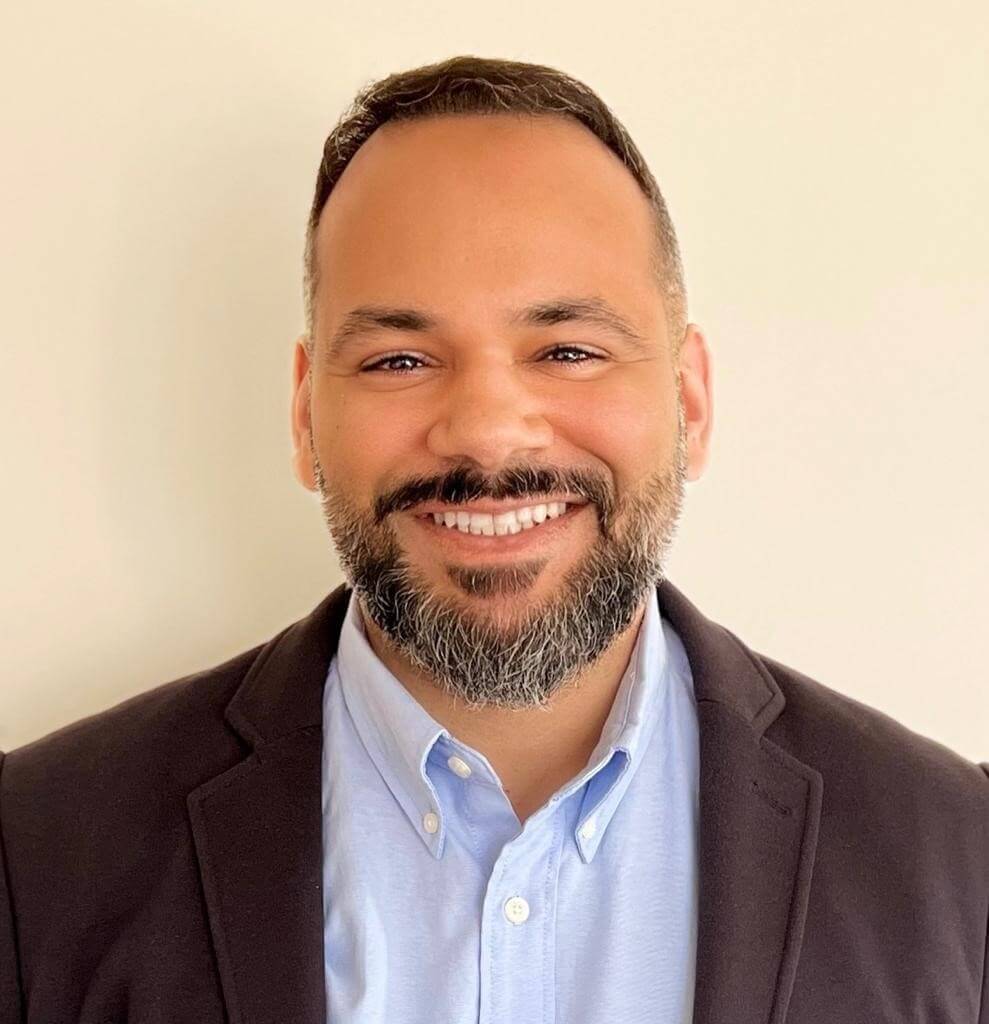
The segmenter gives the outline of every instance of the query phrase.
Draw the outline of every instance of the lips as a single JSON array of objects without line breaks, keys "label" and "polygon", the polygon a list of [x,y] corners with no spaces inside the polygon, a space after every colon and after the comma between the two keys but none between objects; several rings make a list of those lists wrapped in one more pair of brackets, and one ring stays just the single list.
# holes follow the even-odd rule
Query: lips
[{"label": "lips", "polygon": [[467,532],[435,522],[432,515],[411,517],[434,542],[454,552],[475,557],[510,557],[527,552],[536,552],[545,547],[555,547],[570,528],[573,521],[585,513],[584,505],[569,508],[560,516],[545,519],[542,523],[518,532],[492,535]]},{"label": "lips", "polygon": [[566,493],[558,495],[537,496],[525,499],[485,500],[472,501],[456,505],[437,502],[429,502],[413,507],[408,511],[420,518],[431,517],[433,513],[466,512],[473,514],[490,514],[497,515],[523,508],[554,502],[563,502],[569,507],[587,504],[587,499],[579,495]]}]

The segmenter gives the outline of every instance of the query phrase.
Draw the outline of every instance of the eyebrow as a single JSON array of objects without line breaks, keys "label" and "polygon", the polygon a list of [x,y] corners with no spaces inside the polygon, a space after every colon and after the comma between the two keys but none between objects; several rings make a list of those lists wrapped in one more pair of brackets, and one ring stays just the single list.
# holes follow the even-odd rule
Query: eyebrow
[{"label": "eyebrow", "polygon": [[[619,335],[636,351],[643,354],[649,351],[647,340],[616,310],[604,300],[595,296],[572,298],[561,298],[535,303],[509,313],[505,321],[507,326],[550,326],[565,322],[586,323],[605,328]],[[330,358],[338,358],[355,343],[367,335],[379,331],[425,332],[441,327],[441,321],[418,309],[375,305],[358,306],[348,312],[330,340],[327,353]]]}]

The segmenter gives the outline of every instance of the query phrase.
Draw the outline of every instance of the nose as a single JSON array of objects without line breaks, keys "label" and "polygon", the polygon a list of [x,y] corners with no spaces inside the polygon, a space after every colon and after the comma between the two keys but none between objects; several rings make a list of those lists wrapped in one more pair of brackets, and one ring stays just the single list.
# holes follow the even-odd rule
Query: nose
[{"label": "nose", "polygon": [[553,444],[553,431],[546,419],[539,399],[524,383],[512,366],[488,363],[464,369],[452,377],[437,411],[436,418],[427,435],[427,443],[431,452],[441,458],[457,460],[470,459],[487,471],[516,459],[518,455],[546,449]]}]

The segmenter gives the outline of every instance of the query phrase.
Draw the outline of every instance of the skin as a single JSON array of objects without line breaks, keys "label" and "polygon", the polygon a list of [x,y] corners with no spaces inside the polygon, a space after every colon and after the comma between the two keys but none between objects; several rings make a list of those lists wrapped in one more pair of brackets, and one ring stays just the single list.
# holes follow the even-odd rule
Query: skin
[{"label": "skin", "polygon": [[[550,608],[570,573],[602,539],[633,528],[636,501],[670,541],[684,481],[699,480],[709,457],[713,402],[710,353],[698,325],[687,324],[676,362],[661,293],[649,260],[654,238],[649,204],[621,162],[583,126],[565,117],[498,116],[450,116],[381,127],[355,155],[324,207],[315,243],[320,273],[311,357],[303,335],[294,352],[292,422],[294,472],[306,489],[323,492],[324,509],[337,542],[358,531],[371,551],[399,551],[426,592],[444,601],[456,617],[510,634],[525,614]],[[645,605],[643,596],[627,628],[545,701],[527,706],[469,705],[422,668],[361,610],[371,648],[436,721],[490,760],[521,822],[588,764],[632,653]],[[473,591],[453,569],[493,568],[490,558],[450,553],[398,503],[409,482],[442,480],[461,467],[492,483],[520,465],[570,473],[603,501],[588,503],[557,538],[511,563],[502,559],[494,566],[503,590]],[[632,325],[645,347],[635,352],[615,331],[590,324],[506,325],[505,311],[563,296],[602,297]],[[329,354],[329,341],[349,310],[367,304],[421,309],[439,324],[430,330],[377,329],[337,356]],[[668,472],[674,496],[657,504],[647,482],[659,472]],[[593,363],[568,354],[545,356],[556,345],[573,345],[602,357]],[[390,372],[359,371],[396,352],[416,357],[387,363]]]}]

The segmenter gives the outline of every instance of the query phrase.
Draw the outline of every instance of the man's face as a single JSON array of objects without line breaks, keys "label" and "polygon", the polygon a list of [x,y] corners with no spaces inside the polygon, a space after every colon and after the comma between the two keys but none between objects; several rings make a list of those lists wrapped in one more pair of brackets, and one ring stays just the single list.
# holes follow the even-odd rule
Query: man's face
[{"label": "man's face", "polygon": [[[630,623],[659,579],[680,513],[685,480],[699,476],[706,452],[710,399],[704,342],[691,324],[685,342],[684,370],[673,364],[661,294],[652,268],[653,226],[647,201],[629,172],[587,129],[565,118],[459,115],[383,127],[357,152],[323,210],[317,237],[319,283],[311,364],[301,341],[296,348],[293,423],[296,471],[305,486],[318,491],[344,573],[369,617],[401,658],[470,705],[538,706],[595,660]],[[492,511],[493,536],[484,518],[465,517]]]}]

